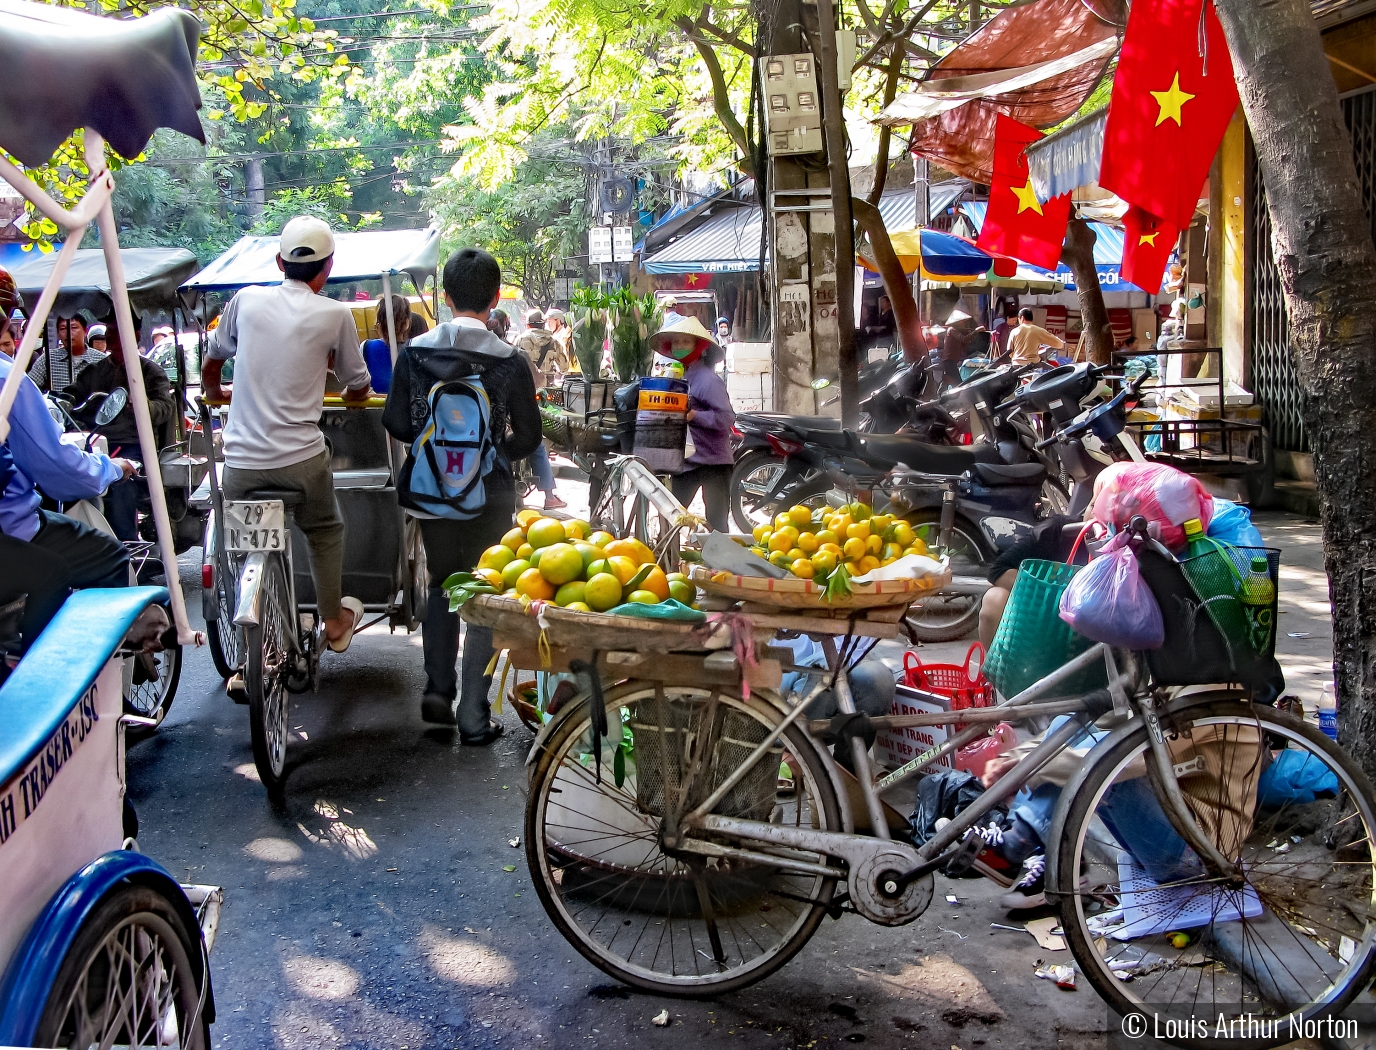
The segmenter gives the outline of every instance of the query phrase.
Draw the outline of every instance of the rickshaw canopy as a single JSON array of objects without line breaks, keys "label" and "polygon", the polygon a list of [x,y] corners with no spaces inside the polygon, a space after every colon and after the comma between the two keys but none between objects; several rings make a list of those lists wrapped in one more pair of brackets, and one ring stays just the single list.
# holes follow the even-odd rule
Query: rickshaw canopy
[{"label": "rickshaw canopy", "polygon": [[[200,268],[197,257],[188,250],[171,248],[121,248],[121,253],[132,309],[141,315],[150,311],[170,311],[178,305],[177,289]],[[98,317],[106,317],[113,313],[109,278],[103,249],[82,249],[77,251],[54,303],[53,312],[56,316],[71,316],[81,309],[89,310]],[[27,311],[33,311],[57,260],[57,252],[44,255],[35,252],[30,260],[11,271]]]},{"label": "rickshaw canopy", "polygon": [[[409,274],[417,290],[423,288],[426,277],[435,275],[438,266],[440,234],[434,227],[422,230],[346,232],[335,234],[335,260],[328,284],[380,279],[383,275]],[[181,286],[182,295],[192,297],[210,291],[232,291],[246,286],[279,284],[283,278],[276,262],[279,240],[278,236],[248,236],[240,239],[224,254]]]}]

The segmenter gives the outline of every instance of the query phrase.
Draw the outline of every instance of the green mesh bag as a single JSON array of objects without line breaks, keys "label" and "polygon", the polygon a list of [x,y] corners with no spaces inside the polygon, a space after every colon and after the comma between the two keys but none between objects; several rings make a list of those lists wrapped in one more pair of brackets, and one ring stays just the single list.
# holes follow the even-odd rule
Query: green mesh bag
[{"label": "green mesh bag", "polygon": [[[1023,561],[983,667],[983,672],[1005,698],[1014,696],[1090,648],[1094,643],[1071,629],[1059,616],[1060,600],[1071,579],[1083,567],[1047,560],[1029,559]],[[1106,672],[1101,664],[1086,670],[1055,691],[1064,695],[1081,694],[1106,685]]]}]

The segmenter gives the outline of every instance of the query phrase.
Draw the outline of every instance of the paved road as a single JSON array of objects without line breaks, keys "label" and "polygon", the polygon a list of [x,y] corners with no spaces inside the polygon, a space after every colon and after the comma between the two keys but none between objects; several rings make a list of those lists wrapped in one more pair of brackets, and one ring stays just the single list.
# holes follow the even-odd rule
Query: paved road
[{"label": "paved road", "polygon": [[[287,801],[280,812],[270,808],[252,767],[246,709],[227,700],[204,650],[189,654],[175,706],[158,734],[131,747],[128,758],[129,794],[141,817],[141,847],[183,880],[222,884],[227,902],[212,962],[218,1010],[214,1046],[243,1047],[690,1047],[705,1039],[747,1047],[822,1047],[850,1042],[887,1048],[1084,1047],[1103,1044],[1105,1010],[1091,989],[1065,992],[1032,975],[1038,959],[1068,963],[1068,952],[1045,953],[1028,934],[989,928],[1005,919],[987,882],[938,880],[936,901],[922,919],[905,928],[884,930],[854,916],[829,921],[795,960],[763,984],[712,1003],[676,1002],[624,991],[572,952],[547,922],[513,841],[521,835],[526,730],[506,711],[507,736],[488,749],[467,748],[419,720],[420,638],[375,629],[325,665],[320,691],[294,706]],[[667,1005],[673,1020],[668,1029],[654,1028],[649,1019]],[[193,551],[182,576],[191,591]]]}]

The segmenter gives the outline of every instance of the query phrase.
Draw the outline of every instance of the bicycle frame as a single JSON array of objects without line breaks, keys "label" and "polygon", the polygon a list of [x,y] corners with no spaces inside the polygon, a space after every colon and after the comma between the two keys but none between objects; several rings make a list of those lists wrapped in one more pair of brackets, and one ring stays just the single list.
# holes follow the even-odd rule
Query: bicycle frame
[{"label": "bicycle frame", "polygon": [[[111,204],[115,181],[105,161],[103,136],[88,127],[84,133],[85,158],[91,175],[88,191],[71,211],[63,208],[8,160],[0,157],[0,177],[68,234],[16,352],[13,367],[0,392],[0,443],[8,438],[10,411],[54,302],[89,224],[94,220],[98,224],[110,282],[110,291],[122,346],[130,349],[124,356],[125,373],[143,455],[157,537],[168,584],[179,579],[172,528],[166,502],[159,459],[140,364],[115,220]],[[179,642],[183,645],[199,644],[200,636],[189,627],[181,586],[169,586],[170,602]]]}]

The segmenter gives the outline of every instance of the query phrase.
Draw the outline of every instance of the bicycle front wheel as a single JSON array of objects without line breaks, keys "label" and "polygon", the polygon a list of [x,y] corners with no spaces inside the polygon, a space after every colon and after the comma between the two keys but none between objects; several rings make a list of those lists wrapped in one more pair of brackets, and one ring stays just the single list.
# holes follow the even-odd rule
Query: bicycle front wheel
[{"label": "bicycle front wheel", "polygon": [[[528,864],[541,901],[558,930],[584,957],[617,980],[656,993],[680,997],[714,995],[748,986],[771,974],[798,952],[816,930],[845,871],[838,866],[836,876],[783,870],[748,860],[666,851],[661,843],[663,813],[692,807],[742,762],[781,720],[775,709],[722,693],[705,690],[640,682],[607,694],[609,733],[602,743],[600,778],[593,753],[589,706],[580,700],[545,744],[532,773],[525,825]],[[840,807],[813,744],[795,727],[789,727],[778,748],[767,753],[713,810],[718,814],[839,832]],[[822,855],[792,850],[788,856],[816,867],[835,864]],[[760,842],[731,843],[761,853]]]},{"label": "bicycle front wheel", "polygon": [[248,696],[253,757],[260,778],[273,801],[279,801],[284,793],[288,734],[288,679],[292,670],[292,644],[288,632],[294,626],[288,622],[289,592],[281,560],[273,557],[266,563],[261,588],[259,625],[244,628],[246,650],[245,687]]},{"label": "bicycle front wheel", "polygon": [[1371,846],[1376,813],[1371,784],[1350,759],[1318,731],[1286,713],[1234,700],[1211,700],[1175,709],[1161,719],[1174,777],[1198,825],[1227,859],[1241,863],[1241,886],[1214,879],[1170,824],[1148,771],[1146,726],[1125,735],[1097,759],[1069,805],[1058,841],[1056,884],[1063,928],[1081,971],[1117,1013],[1208,1021],[1206,1034],[1175,1024],[1170,1041],[1180,1046],[1260,1050],[1293,1041],[1291,1021],[1342,1010],[1370,980],[1376,958],[1376,867]]}]

